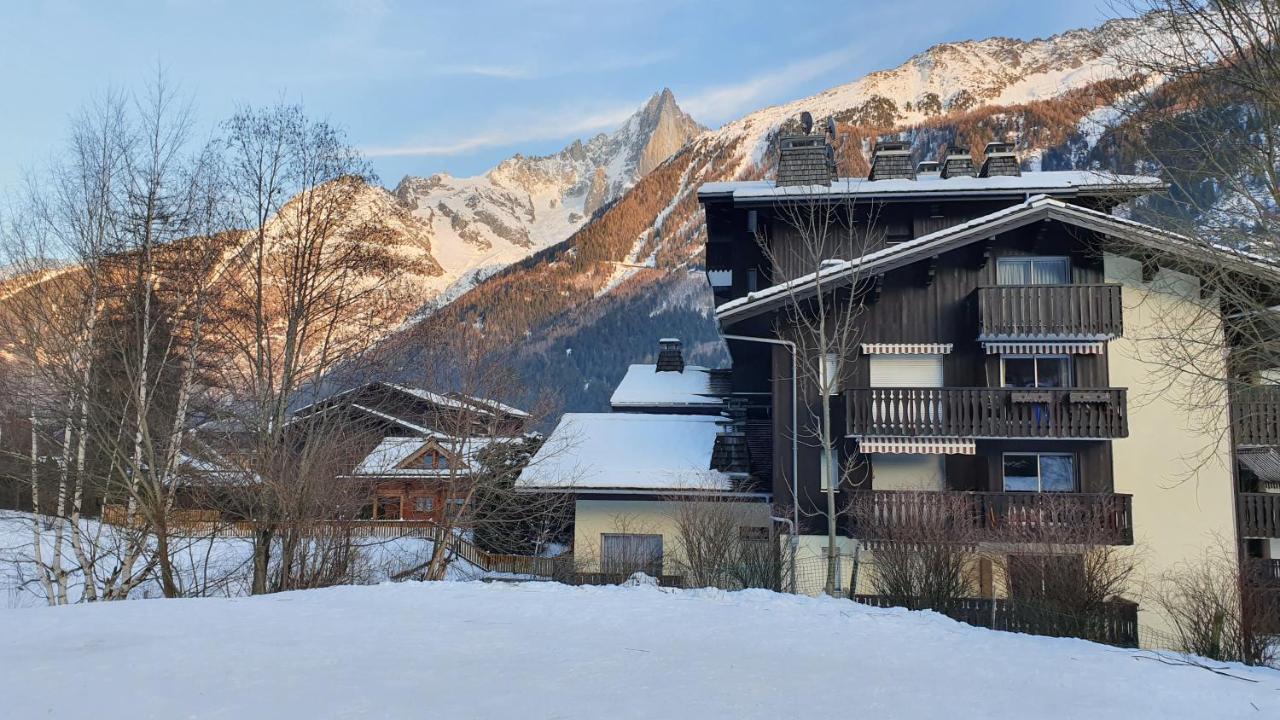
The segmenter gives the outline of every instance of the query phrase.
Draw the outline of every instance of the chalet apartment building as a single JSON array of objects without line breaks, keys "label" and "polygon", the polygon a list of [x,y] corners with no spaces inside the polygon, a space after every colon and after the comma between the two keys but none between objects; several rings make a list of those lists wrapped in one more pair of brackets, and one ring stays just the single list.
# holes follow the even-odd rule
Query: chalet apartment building
[{"label": "chalet apartment building", "polygon": [[[1022,172],[1010,146],[992,143],[979,167],[961,147],[940,160],[913,166],[905,143],[879,142],[867,178],[838,178],[824,137],[816,134],[782,137],[776,180],[709,183],[699,189],[707,226],[706,264],[718,321],[733,359],[732,396],[747,400],[751,474],[771,483],[774,505],[798,505],[800,557],[822,558],[827,544],[821,452],[793,423],[818,404],[817,392],[802,381],[793,398],[791,345],[798,331],[794,313],[807,311],[818,289],[843,303],[861,303],[859,342],[843,357],[825,359],[838,375],[837,411],[839,506],[862,509],[882,527],[916,521],[932,507],[961,502],[986,558],[978,574],[977,597],[1010,597],[1019,592],[1009,567],[1029,529],[1068,558],[1085,544],[1133,545],[1140,563],[1133,592],[1142,626],[1167,632],[1171,625],[1144,593],[1161,575],[1210,552],[1244,553],[1274,574],[1280,557],[1279,395],[1263,388],[1248,401],[1205,406],[1192,395],[1205,390],[1190,378],[1172,378],[1157,360],[1162,327],[1186,321],[1222,338],[1221,317],[1195,275],[1139,259],[1134,249],[1169,243],[1169,234],[1112,214],[1119,204],[1163,187],[1158,179],[1074,171]],[[814,239],[794,227],[796,209],[833,208],[863,234],[859,253],[804,267],[788,267],[789,247]],[[842,553],[864,539],[856,523],[841,520]],[[1235,417],[1235,434],[1220,432]]]}]

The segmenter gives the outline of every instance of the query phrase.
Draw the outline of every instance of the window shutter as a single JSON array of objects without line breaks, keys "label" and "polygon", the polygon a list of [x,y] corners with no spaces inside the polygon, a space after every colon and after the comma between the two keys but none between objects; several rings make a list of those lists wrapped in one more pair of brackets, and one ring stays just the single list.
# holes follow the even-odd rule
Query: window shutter
[{"label": "window shutter", "polygon": [[870,387],[943,387],[943,355],[889,354],[870,355]]}]

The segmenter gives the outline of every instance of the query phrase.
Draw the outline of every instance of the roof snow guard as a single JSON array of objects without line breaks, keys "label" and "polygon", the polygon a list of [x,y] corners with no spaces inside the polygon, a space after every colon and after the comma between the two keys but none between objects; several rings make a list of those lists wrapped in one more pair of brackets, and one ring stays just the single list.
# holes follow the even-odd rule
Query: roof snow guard
[{"label": "roof snow guard", "polygon": [[835,176],[834,153],[823,135],[790,135],[781,137],[776,178],[776,187],[797,186],[830,186]]},{"label": "roof snow guard", "polygon": [[910,148],[906,142],[894,140],[876,142],[873,152],[868,180],[897,179],[914,179],[916,174],[911,164]]}]

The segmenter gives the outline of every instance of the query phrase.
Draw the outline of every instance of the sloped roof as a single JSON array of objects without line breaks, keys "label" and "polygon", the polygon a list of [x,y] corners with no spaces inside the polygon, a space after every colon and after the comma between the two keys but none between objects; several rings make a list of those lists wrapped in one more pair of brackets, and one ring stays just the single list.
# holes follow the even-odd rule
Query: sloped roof
[{"label": "sloped roof", "polygon": [[611,405],[615,407],[718,407],[724,404],[721,398],[711,396],[711,376],[709,368],[687,364],[682,372],[669,371],[657,372],[654,364],[632,364],[610,398]]},{"label": "sloped roof", "polygon": [[[467,467],[484,448],[494,443],[515,442],[518,438],[470,438],[459,441],[439,434],[433,434],[427,437],[386,437],[359,463],[353,474],[363,476],[389,476],[393,475],[416,476],[434,476],[451,474],[449,470],[425,468],[404,468],[400,466],[430,444],[437,443],[445,453],[460,455]],[[456,474],[457,467],[452,472]]]},{"label": "sloped roof", "polygon": [[[849,260],[826,262],[821,270],[757,291],[723,304],[716,308],[717,318],[722,321],[738,321],[776,308],[792,299],[800,299],[814,295],[820,287],[823,291],[836,289],[868,274],[878,274],[1026,225],[1049,219],[1124,238],[1142,244],[1167,250],[1190,249],[1195,244],[1186,237],[1145,224],[1058,200],[1038,194],[1019,204]],[[1274,272],[1277,266],[1263,258],[1229,248],[1216,248],[1227,258],[1254,269],[1265,267]]]},{"label": "sloped roof", "polygon": [[517,487],[528,489],[557,489],[653,492],[672,491],[722,491],[731,489],[730,476],[709,468],[721,419],[713,416],[627,413],[567,413],[517,480]]}]

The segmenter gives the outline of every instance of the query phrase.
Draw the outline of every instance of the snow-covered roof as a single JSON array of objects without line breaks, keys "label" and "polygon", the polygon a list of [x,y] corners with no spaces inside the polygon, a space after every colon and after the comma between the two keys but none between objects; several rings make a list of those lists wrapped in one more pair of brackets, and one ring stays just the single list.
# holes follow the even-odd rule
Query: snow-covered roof
[{"label": "snow-covered roof", "polygon": [[528,489],[536,488],[657,492],[675,490],[723,491],[731,489],[730,476],[710,468],[712,453],[721,420],[714,416],[626,413],[567,413],[520,476],[516,486]]},{"label": "snow-covered roof", "polygon": [[723,403],[720,398],[710,396],[710,371],[705,367],[686,365],[682,372],[671,371],[657,372],[654,364],[632,364],[610,398],[613,407],[720,407]]},{"label": "snow-covered roof", "polygon": [[889,179],[839,178],[829,186],[787,186],[778,188],[772,180],[765,180],[706,183],[699,188],[699,199],[731,198],[735,201],[767,201],[779,199],[791,200],[809,197],[863,198],[929,196],[1033,195],[1040,194],[1063,196],[1082,194],[1143,194],[1164,188],[1165,184],[1159,178],[1080,170],[1028,172],[1018,176],[976,177],[958,177],[922,176],[916,179]]},{"label": "snow-covered roof", "polygon": [[[417,476],[449,475],[450,471],[446,470],[416,467],[402,468],[402,464],[429,444],[434,442],[447,454],[460,456],[467,466],[482,449],[496,442],[515,442],[518,438],[470,438],[459,440],[434,432],[429,437],[386,437],[359,463],[354,472],[355,475],[368,476],[406,475]],[[457,467],[452,472],[456,474]]]},{"label": "snow-covered roof", "polygon": [[[1148,225],[1038,194],[1016,205],[849,260],[827,260],[821,270],[746,295],[720,305],[716,310],[717,319],[735,321],[767,311],[792,297],[807,297],[821,287],[825,290],[833,289],[856,278],[859,274],[884,272],[1001,232],[1045,219],[1051,219],[1165,248],[1191,248],[1194,244],[1186,237]],[[1217,248],[1223,255],[1244,264],[1265,265],[1274,272],[1274,264],[1262,262],[1260,258],[1228,248]]]}]

